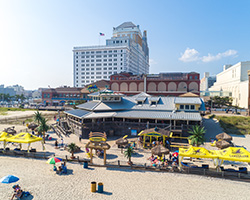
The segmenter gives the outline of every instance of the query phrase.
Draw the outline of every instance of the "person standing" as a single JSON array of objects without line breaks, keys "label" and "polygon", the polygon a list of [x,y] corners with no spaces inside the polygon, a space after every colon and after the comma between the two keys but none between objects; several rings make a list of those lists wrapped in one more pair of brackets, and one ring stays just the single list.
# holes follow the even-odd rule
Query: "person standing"
[{"label": "person standing", "polygon": [[64,145],[64,141],[62,136],[61,141],[61,147],[65,146]]},{"label": "person standing", "polygon": [[81,142],[81,138],[82,139],[80,135],[79,137],[79,142]]}]

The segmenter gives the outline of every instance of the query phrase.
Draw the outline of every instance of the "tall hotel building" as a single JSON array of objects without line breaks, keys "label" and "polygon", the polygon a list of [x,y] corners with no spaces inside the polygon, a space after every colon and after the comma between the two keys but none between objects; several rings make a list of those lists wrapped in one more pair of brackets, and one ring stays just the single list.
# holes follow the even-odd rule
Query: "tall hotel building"
[{"label": "tall hotel building", "polygon": [[75,47],[73,48],[74,64],[74,87],[82,87],[93,82],[104,79],[109,80],[109,78],[112,74],[116,74],[122,72],[131,72],[134,74],[149,74],[149,51],[147,41],[147,33],[145,30],[142,35],[140,30],[139,25],[135,25],[131,22],[126,22],[113,29],[113,37],[106,40],[106,45],[100,46],[93,46]]}]

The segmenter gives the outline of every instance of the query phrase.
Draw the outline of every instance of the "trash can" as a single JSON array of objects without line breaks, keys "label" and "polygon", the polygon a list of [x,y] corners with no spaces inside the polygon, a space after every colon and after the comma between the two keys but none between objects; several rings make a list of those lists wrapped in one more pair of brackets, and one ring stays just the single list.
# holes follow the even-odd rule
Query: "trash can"
[{"label": "trash can", "polygon": [[96,182],[91,182],[91,192],[96,192]]},{"label": "trash can", "polygon": [[83,168],[88,168],[88,162],[86,161],[84,161]]},{"label": "trash can", "polygon": [[103,193],[103,183],[98,183],[98,193]]}]

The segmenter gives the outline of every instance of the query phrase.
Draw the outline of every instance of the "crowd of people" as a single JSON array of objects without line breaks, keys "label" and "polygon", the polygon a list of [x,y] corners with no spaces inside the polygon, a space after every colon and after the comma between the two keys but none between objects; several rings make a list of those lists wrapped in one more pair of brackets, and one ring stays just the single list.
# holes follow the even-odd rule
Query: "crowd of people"
[{"label": "crowd of people", "polygon": [[160,168],[165,167],[165,168],[169,166],[171,166],[173,169],[176,165],[176,167],[179,165],[178,154],[179,153],[175,152],[172,155],[170,152],[168,160],[165,156],[166,155],[159,157],[161,156],[155,156],[153,155],[147,159],[151,162],[151,166]]}]

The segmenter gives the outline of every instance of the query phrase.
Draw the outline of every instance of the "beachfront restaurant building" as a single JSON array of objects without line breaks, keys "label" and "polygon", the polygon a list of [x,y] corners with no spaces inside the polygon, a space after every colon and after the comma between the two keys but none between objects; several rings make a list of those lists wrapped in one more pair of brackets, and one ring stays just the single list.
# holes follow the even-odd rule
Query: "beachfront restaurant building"
[{"label": "beachfront restaurant building", "polygon": [[193,125],[200,125],[202,122],[202,118],[200,112],[205,109],[203,101],[200,97],[156,97],[143,92],[133,96],[126,96],[123,94],[115,92],[111,90],[106,89],[89,95],[93,100],[77,106],[77,109],[65,111],[67,122],[72,129],[74,133],[87,139],[90,131],[106,132],[107,136],[120,135],[137,135],[142,130],[155,127],[167,129],[171,131],[178,130],[182,131]]}]

